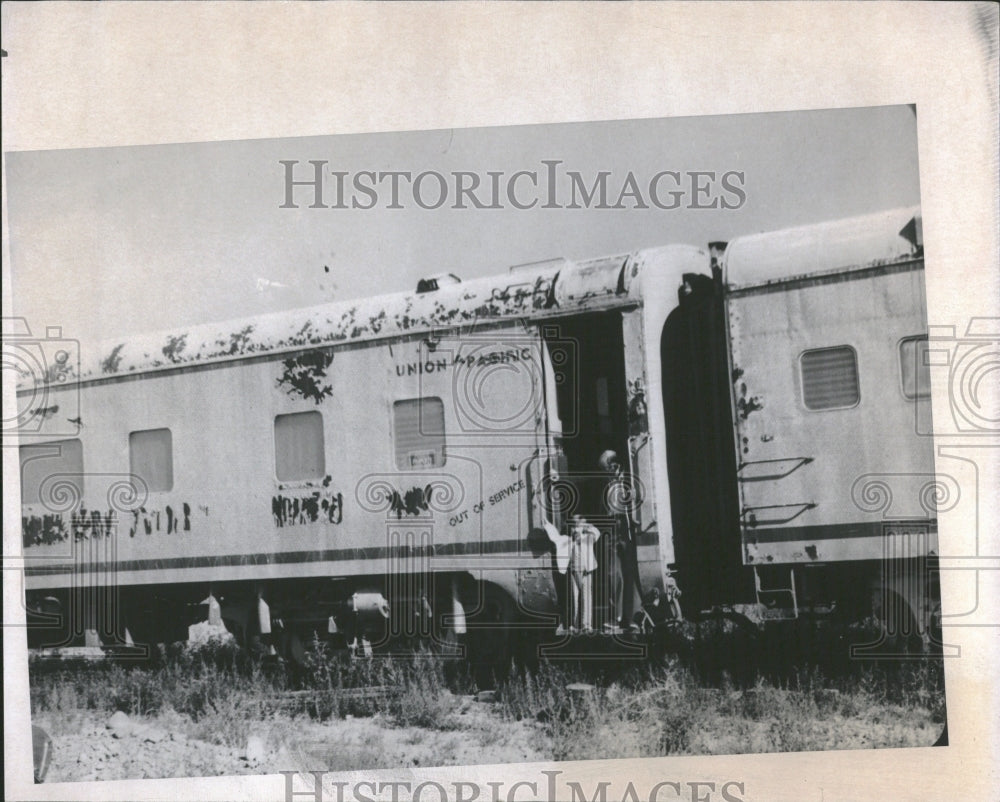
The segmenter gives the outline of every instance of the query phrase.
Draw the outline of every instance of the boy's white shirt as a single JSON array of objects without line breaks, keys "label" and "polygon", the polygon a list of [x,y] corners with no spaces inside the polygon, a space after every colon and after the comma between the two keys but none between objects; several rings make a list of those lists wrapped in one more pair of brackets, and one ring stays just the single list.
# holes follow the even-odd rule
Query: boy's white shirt
[{"label": "boy's white shirt", "polygon": [[[580,541],[576,546],[579,559],[574,562],[574,568],[584,573],[595,571],[597,566],[594,545],[601,534],[599,530],[591,524],[584,522],[573,526],[580,528]],[[543,527],[548,537],[555,547],[556,553],[556,568],[561,573],[567,573],[575,544],[571,535],[564,535],[549,521],[545,519]]]}]

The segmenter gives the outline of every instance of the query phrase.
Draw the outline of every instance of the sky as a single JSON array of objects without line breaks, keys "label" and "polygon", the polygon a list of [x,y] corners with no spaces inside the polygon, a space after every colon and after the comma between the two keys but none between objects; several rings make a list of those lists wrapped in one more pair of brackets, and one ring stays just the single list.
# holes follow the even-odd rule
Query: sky
[{"label": "sky", "polygon": [[[740,235],[919,204],[916,116],[908,105],[872,108],[182,144],[6,153],[13,309],[34,331],[61,325],[64,336],[88,342],[414,288],[420,277],[446,272],[468,279],[507,271],[512,265],[558,257],[580,260],[676,242],[699,245]],[[400,209],[389,209],[388,184],[381,184],[378,204],[372,209],[309,208],[311,190],[295,189],[299,209],[285,208],[284,160],[298,160],[298,178],[311,176],[308,160],[328,161],[326,169],[354,175],[360,171],[435,171],[448,177],[455,171],[471,171],[487,182],[487,172],[535,171],[544,182],[544,160],[561,160],[560,171],[577,170],[589,185],[604,170],[614,198],[630,171],[647,197],[650,177],[664,171],[741,172],[745,202],[732,209],[682,208],[635,208],[630,198],[623,209],[569,208],[498,209],[452,208],[453,191],[442,209],[421,209],[404,186]],[[438,192],[431,180],[423,197],[430,203]]]}]

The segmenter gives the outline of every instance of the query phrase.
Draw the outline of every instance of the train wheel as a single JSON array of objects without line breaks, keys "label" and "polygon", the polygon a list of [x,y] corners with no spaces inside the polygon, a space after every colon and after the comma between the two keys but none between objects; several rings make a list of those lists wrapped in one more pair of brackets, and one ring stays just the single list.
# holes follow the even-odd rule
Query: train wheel
[{"label": "train wheel", "polygon": [[873,608],[873,612],[882,632],[880,649],[889,655],[920,655],[923,651],[923,641],[918,628],[916,618],[909,606],[897,593],[890,591],[884,591],[877,594]]},{"label": "train wheel", "polygon": [[469,617],[467,641],[468,647],[468,659],[477,685],[482,689],[492,688],[509,673],[514,649],[514,629],[517,619],[515,603],[509,594],[497,586],[490,583],[480,583],[480,598],[475,614]]},{"label": "train wheel", "polygon": [[905,658],[912,655],[920,655],[923,651],[923,640],[917,626],[916,618],[908,605],[902,597],[893,591],[880,586],[872,594],[870,617],[859,622],[858,633],[862,635],[861,642],[855,641],[850,647],[850,656],[854,659],[869,659],[884,660]]},{"label": "train wheel", "polygon": [[279,628],[271,634],[272,643],[275,645],[278,656],[297,666],[304,666],[306,661],[306,653],[304,641],[299,633],[294,630]]},{"label": "train wheel", "polygon": [[241,648],[245,648],[247,639],[246,637],[245,624],[242,622],[230,617],[225,617],[221,620],[225,628],[233,637],[237,645]]}]

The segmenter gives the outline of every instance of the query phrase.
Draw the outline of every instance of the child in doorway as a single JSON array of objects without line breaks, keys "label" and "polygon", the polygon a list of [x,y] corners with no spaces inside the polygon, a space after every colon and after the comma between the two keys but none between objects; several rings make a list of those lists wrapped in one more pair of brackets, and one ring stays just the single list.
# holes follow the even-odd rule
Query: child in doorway
[{"label": "child in doorway", "polygon": [[594,545],[601,535],[599,530],[579,515],[574,515],[571,520],[570,531],[570,554],[569,565],[572,623],[586,633],[591,631],[593,624],[593,575],[597,567]]}]

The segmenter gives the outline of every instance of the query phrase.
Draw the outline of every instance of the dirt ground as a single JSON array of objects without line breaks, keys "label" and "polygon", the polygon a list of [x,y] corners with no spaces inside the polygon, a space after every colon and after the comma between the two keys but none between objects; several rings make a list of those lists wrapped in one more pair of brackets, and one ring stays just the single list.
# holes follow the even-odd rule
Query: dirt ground
[{"label": "dirt ground", "polygon": [[[914,684],[908,704],[890,703],[876,686],[840,691],[823,687],[797,692],[761,684],[745,690],[705,688],[670,673],[637,692],[613,685],[603,689],[579,709],[591,713],[585,730],[565,719],[566,707],[547,702],[540,679],[535,678],[535,698],[518,700],[514,688],[503,703],[455,694],[440,685],[428,686],[427,693],[431,706],[403,705],[401,710],[426,714],[402,718],[385,713],[320,719],[282,707],[271,713],[260,710],[251,717],[240,707],[226,708],[225,693],[197,721],[164,703],[150,716],[97,712],[84,706],[84,692],[59,685],[46,689],[46,703],[32,720],[52,738],[52,756],[45,783],[262,774],[284,771],[336,771],[635,757],[664,754],[726,754],[931,746],[939,739],[944,721],[943,699],[933,684]],[[558,697],[562,680],[558,675],[544,688]],[[408,686],[407,694],[423,693],[422,686]],[[219,633],[197,631],[203,640]],[[403,724],[414,720],[430,726]]]},{"label": "dirt ground", "polygon": [[541,759],[544,750],[544,735],[534,722],[502,723],[490,704],[462,698],[454,729],[433,729],[391,726],[381,715],[320,722],[279,718],[263,723],[259,732],[250,736],[243,747],[227,747],[186,734],[198,730],[186,717],[168,714],[149,719],[131,718],[120,712],[109,717],[86,713],[69,719],[41,714],[34,719],[53,739],[52,758],[45,783],[275,773],[279,771],[340,770],[450,764],[455,765],[519,762]]},{"label": "dirt ground", "polygon": [[[280,771],[345,771],[363,769],[529,762],[552,759],[553,740],[539,722],[502,720],[495,706],[463,696],[453,716],[438,728],[398,726],[382,715],[324,721],[278,716],[263,722],[241,747],[224,746],[198,737],[199,727],[187,717],[171,712],[147,719],[117,713],[112,716],[82,713],[70,717],[39,714],[34,721],[48,732],[53,742],[52,759],[45,782],[62,782],[276,773]],[[910,714],[877,722],[833,716],[801,723],[808,732],[797,735],[835,748],[930,746],[939,737],[941,725],[932,723],[929,716]],[[776,720],[740,721],[734,730],[732,720],[706,720],[706,728],[688,745],[692,754],[725,754],[774,750]],[[619,743],[623,754],[638,753],[639,744],[629,745],[630,732],[594,732],[593,739]],[[776,738],[786,749],[802,748],[786,738]]]}]

